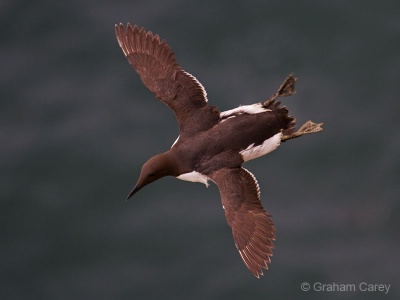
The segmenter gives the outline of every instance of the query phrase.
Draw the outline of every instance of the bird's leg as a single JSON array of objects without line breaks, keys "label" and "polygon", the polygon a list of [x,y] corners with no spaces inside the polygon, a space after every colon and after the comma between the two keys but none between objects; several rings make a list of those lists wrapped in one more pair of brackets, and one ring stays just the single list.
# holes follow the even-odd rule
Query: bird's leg
[{"label": "bird's leg", "polygon": [[[295,90],[295,83],[297,79],[291,73],[284,81],[280,86],[276,92],[267,100],[263,102],[263,106],[267,108],[274,103],[277,98],[280,97],[290,96],[296,93]],[[302,136],[302,135],[315,133],[319,132],[323,130],[323,123],[315,123],[310,120],[304,124],[296,131],[292,133],[288,134],[284,134],[281,139],[281,141],[284,141]],[[275,105],[279,105],[278,101]]]},{"label": "bird's leg", "polygon": [[319,132],[323,130],[322,125],[323,127],[323,123],[315,123],[310,120],[304,124],[296,131],[290,134],[282,136],[281,141],[286,141],[290,139],[296,138],[306,134],[310,134]]},{"label": "bird's leg", "polygon": [[263,107],[267,107],[277,99],[275,98],[289,96],[295,94],[295,83],[297,79],[292,75],[294,74],[290,74],[284,81],[275,93],[267,100],[263,103]]}]

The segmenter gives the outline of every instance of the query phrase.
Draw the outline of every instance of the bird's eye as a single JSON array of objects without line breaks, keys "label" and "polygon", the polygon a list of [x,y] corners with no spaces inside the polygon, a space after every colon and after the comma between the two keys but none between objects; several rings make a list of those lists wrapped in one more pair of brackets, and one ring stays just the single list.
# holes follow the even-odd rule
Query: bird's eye
[{"label": "bird's eye", "polygon": [[153,173],[149,174],[149,177],[154,177],[155,175],[156,174]]}]

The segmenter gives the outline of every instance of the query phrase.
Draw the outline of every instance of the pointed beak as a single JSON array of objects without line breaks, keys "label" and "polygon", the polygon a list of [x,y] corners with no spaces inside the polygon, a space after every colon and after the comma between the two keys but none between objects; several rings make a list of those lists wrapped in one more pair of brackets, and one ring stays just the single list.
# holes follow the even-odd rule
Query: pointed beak
[{"label": "pointed beak", "polygon": [[142,187],[137,184],[129,194],[130,195],[128,195],[126,200],[127,200],[132,197],[135,193],[141,189],[141,188]]}]

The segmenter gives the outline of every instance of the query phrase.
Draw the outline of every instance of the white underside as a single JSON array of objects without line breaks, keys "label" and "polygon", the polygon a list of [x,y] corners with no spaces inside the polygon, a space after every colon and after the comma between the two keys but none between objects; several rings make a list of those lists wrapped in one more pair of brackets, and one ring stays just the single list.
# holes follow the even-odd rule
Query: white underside
[{"label": "white underside", "polygon": [[248,161],[262,156],[265,155],[274,150],[279,146],[281,141],[282,134],[281,132],[276,134],[270,138],[264,141],[261,145],[255,146],[252,144],[248,147],[240,152],[244,161]]},{"label": "white underside", "polygon": [[226,111],[220,113],[220,117],[223,118],[228,118],[232,116],[239,115],[244,113],[251,114],[256,114],[261,113],[272,110],[266,108],[261,104],[263,103],[255,103],[257,104],[246,105],[240,106],[236,108]]},{"label": "white underside", "polygon": [[209,186],[208,182],[209,178],[206,176],[196,171],[194,171],[180,175],[175,178],[177,178],[181,180],[193,182],[199,182],[204,184],[208,187]]}]

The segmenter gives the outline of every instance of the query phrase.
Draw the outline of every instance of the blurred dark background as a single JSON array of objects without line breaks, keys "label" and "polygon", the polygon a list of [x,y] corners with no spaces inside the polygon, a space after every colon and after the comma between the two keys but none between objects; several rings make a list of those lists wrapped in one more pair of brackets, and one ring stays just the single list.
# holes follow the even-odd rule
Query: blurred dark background
[{"label": "blurred dark background", "polygon": [[[1,35],[0,170],[1,194],[0,299],[381,299],[399,299],[400,160],[398,74],[400,67],[400,3],[396,1],[95,1],[4,1],[0,5]],[[125,197],[135,183],[142,165],[150,156],[167,150],[179,134],[174,115],[145,88],[122,54],[114,35],[114,24],[120,22],[138,24],[166,39],[174,51],[181,66],[200,80],[207,90],[210,103],[224,110],[261,101],[269,97],[290,72],[298,76],[297,95],[282,100],[300,124],[310,119],[325,123],[325,132],[285,143],[270,155],[246,164],[260,182],[263,205],[272,214],[277,230],[276,248],[270,268],[260,280],[255,279],[245,267],[236,249],[222,209],[217,188],[165,178],[144,189],[126,204]],[[302,282],[391,284],[390,292],[304,292],[299,288]]]}]

